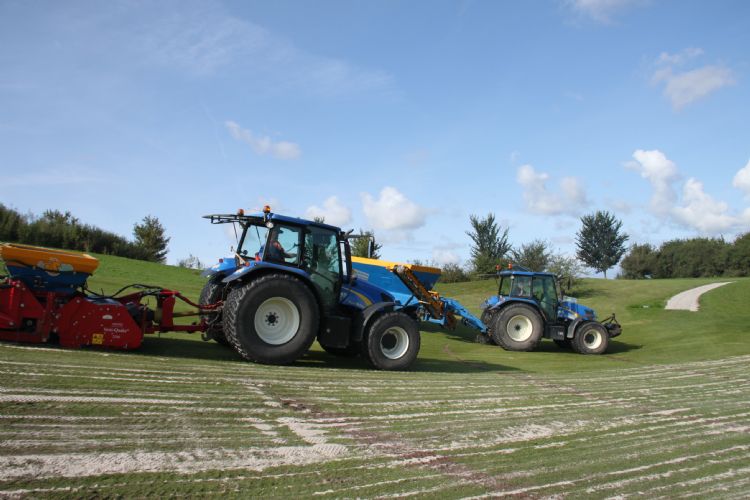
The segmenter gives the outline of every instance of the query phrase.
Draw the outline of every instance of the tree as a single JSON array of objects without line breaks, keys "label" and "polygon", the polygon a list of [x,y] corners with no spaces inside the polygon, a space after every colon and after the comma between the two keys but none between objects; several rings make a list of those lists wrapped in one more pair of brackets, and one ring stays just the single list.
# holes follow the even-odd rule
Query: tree
[{"label": "tree", "polygon": [[15,210],[6,207],[0,202],[0,241],[19,241],[19,232],[21,227],[26,225],[26,220]]},{"label": "tree", "polygon": [[363,231],[360,227],[360,233],[362,237],[352,238],[351,249],[352,256],[361,257],[368,257],[368,250],[369,242],[372,241],[372,255],[368,258],[376,259],[380,259],[380,252],[382,245],[378,243],[373,230]]},{"label": "tree", "polygon": [[746,276],[750,275],[750,233],[745,233],[736,239],[728,251],[727,264],[727,272],[732,275],[739,276]]},{"label": "tree", "polygon": [[641,279],[655,275],[657,268],[657,252],[655,248],[649,244],[634,244],[630,249],[628,254],[623,258],[621,263],[622,273],[622,277],[629,279]]},{"label": "tree", "polygon": [[701,277],[718,276],[724,273],[727,268],[727,259],[731,254],[732,246],[728,244],[721,238],[717,239],[701,238],[694,238],[683,240],[673,240],[663,243],[658,252],[655,273],[657,278]]},{"label": "tree", "polygon": [[599,272],[603,272],[606,280],[606,271],[617,264],[626,250],[625,243],[630,237],[626,234],[620,232],[623,223],[607,211],[598,211],[594,214],[582,216],[581,220],[582,226],[576,237],[577,257],[588,266]]},{"label": "tree", "polygon": [[521,245],[520,249],[515,249],[511,250],[514,264],[519,265],[533,271],[541,272],[546,270],[550,261],[551,253],[549,249],[549,243],[541,239],[537,239],[527,244]]},{"label": "tree", "polygon": [[471,267],[472,273],[476,276],[491,274],[496,273],[496,267],[506,256],[511,249],[511,245],[508,242],[508,229],[502,230],[495,220],[495,214],[489,213],[484,219],[474,215],[469,216],[472,230],[465,233],[474,241],[471,250]]},{"label": "tree", "polygon": [[158,218],[147,215],[140,224],[136,223],[133,230],[135,238],[136,245],[144,249],[146,256],[146,260],[163,263],[166,259],[167,247],[170,238],[166,237],[164,228],[159,221]]},{"label": "tree", "polygon": [[189,257],[179,260],[177,264],[178,267],[199,270],[203,269],[205,267],[198,257],[197,257],[189,253]]},{"label": "tree", "polygon": [[553,254],[550,258],[547,267],[547,271],[556,275],[561,282],[567,293],[577,285],[584,271],[583,267],[575,257],[569,257],[563,254]]},{"label": "tree", "polygon": [[456,263],[448,263],[443,265],[440,280],[443,283],[449,283],[464,282],[469,281],[469,277],[464,268],[460,264]]}]

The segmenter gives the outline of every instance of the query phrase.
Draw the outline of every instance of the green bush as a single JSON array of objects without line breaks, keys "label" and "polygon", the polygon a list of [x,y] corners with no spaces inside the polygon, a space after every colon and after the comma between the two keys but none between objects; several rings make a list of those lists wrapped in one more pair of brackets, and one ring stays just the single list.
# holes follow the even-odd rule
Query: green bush
[{"label": "green bush", "polygon": [[634,244],[630,249],[628,254],[621,260],[622,277],[628,279],[641,279],[654,276],[657,264],[657,260],[658,254],[656,249],[650,244]]},{"label": "green bush", "polygon": [[144,248],[118,235],[87,224],[83,224],[69,212],[64,213],[56,210],[47,210],[40,217],[36,217],[32,214],[26,215],[20,215],[17,211],[0,204],[0,241],[13,242],[71,250],[112,255],[142,260],[148,260],[149,254]]}]

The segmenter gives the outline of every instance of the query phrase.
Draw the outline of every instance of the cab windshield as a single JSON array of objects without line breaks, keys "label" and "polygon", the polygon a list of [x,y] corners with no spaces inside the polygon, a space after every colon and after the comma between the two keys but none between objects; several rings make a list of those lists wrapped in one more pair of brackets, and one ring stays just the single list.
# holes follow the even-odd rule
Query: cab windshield
[{"label": "cab windshield", "polygon": [[262,252],[267,240],[269,229],[262,225],[249,225],[239,243],[237,253],[248,259],[262,258]]},{"label": "cab windshield", "polygon": [[502,277],[499,291],[500,295],[507,296],[522,297],[531,298],[532,282],[531,276],[521,275],[511,275]]}]

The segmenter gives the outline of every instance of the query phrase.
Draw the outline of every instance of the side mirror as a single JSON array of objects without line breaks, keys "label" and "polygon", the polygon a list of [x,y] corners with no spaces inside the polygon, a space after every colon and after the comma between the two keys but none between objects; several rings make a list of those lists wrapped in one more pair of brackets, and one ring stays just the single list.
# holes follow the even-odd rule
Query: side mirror
[{"label": "side mirror", "polygon": [[372,257],[374,253],[374,241],[372,238],[368,238],[367,255],[368,258],[372,258]]}]

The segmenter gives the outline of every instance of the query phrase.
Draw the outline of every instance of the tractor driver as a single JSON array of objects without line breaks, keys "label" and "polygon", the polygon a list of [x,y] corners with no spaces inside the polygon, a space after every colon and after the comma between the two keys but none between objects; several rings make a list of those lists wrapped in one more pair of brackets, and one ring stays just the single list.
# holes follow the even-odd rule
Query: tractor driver
[{"label": "tractor driver", "polygon": [[274,228],[271,233],[268,244],[265,250],[265,259],[281,262],[286,262],[287,259],[298,257],[296,253],[291,253],[287,252],[279,241],[279,228]]},{"label": "tractor driver", "polygon": [[516,276],[513,282],[512,296],[529,297],[531,285],[529,277],[521,276]]}]

